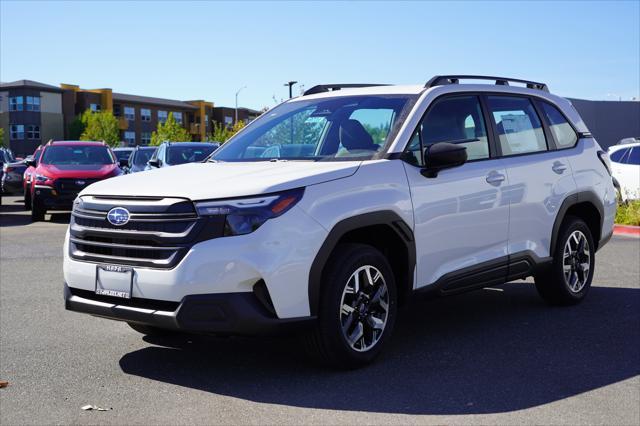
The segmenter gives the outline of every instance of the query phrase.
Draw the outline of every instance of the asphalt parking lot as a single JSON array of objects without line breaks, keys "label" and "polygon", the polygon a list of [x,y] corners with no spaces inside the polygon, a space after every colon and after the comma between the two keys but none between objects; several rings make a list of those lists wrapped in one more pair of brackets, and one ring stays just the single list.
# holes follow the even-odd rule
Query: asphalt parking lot
[{"label": "asphalt parking lot", "polygon": [[[540,301],[532,284],[520,282],[445,299],[421,300],[402,310],[392,345],[374,365],[358,371],[340,372],[319,368],[307,362],[295,338],[246,339],[189,336],[158,340],[141,336],[124,324],[64,311],[62,296],[62,243],[69,214],[47,215],[47,222],[31,224],[17,197],[4,197],[0,213],[0,379],[11,383],[0,391],[0,425],[69,423],[166,424],[207,423],[227,424],[302,423],[329,424],[640,424],[640,238],[616,237],[598,254],[593,289],[584,304],[569,308],[549,308]],[[112,409],[104,412],[80,410],[86,403]]]}]

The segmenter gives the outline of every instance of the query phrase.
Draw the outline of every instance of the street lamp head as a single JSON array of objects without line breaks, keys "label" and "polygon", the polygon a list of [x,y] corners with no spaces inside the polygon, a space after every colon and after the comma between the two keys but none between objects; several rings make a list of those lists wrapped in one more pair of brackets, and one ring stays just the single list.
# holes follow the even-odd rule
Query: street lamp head
[{"label": "street lamp head", "polygon": [[295,81],[290,81],[286,83],[285,82],[284,86],[291,86],[299,82]]}]

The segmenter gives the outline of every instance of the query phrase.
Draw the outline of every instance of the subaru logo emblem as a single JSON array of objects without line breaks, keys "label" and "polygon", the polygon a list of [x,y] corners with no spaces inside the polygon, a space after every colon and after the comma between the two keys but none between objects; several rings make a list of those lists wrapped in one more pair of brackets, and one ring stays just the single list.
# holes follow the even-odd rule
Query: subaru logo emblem
[{"label": "subaru logo emblem", "polygon": [[84,186],[86,182],[87,181],[81,180],[77,180],[76,183],[76,185],[80,186]]},{"label": "subaru logo emblem", "polygon": [[120,207],[116,207],[112,209],[107,213],[107,219],[109,223],[116,226],[120,226],[124,225],[128,222],[130,218],[130,214],[128,210],[124,208]]}]

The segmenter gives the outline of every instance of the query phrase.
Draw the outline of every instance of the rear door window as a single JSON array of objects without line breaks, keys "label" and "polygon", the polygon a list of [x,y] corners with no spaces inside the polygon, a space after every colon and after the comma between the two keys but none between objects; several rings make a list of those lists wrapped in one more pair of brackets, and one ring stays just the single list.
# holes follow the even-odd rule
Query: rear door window
[{"label": "rear door window", "polygon": [[528,98],[501,96],[488,96],[487,101],[491,115],[495,123],[503,156],[507,156],[546,151],[547,145],[541,122],[532,103]]},{"label": "rear door window", "polygon": [[556,143],[558,149],[566,148],[575,146],[578,139],[577,134],[559,110],[555,107],[545,102],[541,102],[543,112],[546,118]]}]

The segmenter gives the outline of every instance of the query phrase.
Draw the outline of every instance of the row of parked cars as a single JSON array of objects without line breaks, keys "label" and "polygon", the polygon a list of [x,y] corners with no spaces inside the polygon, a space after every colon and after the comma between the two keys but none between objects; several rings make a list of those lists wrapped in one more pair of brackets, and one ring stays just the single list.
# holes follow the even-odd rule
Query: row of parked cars
[{"label": "row of parked cars", "polygon": [[98,181],[121,175],[204,160],[220,145],[216,143],[184,142],[166,142],[157,147],[111,148],[103,142],[71,141],[51,141],[46,144],[38,147],[33,154],[24,159],[17,159],[9,149],[0,149],[0,160],[2,164],[1,188],[4,194],[24,194],[24,208],[30,210],[33,222],[43,220],[47,210],[70,210],[73,202],[79,192],[87,186]]}]

